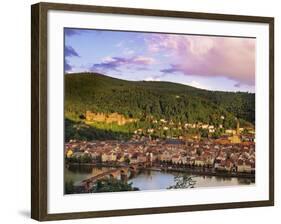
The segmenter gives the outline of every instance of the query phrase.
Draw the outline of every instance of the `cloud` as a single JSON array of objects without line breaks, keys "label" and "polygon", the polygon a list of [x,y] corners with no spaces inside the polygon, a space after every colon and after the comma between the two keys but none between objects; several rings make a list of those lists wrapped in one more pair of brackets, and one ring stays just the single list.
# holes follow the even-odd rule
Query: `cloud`
[{"label": "cloud", "polygon": [[128,69],[133,69],[131,68],[140,69],[140,68],[143,69],[145,68],[142,66],[146,66],[154,63],[154,59],[149,57],[139,56],[136,56],[132,57],[107,57],[103,59],[101,63],[98,63],[94,64],[90,67],[90,71],[105,71],[110,70],[119,71],[119,68],[124,67],[125,67]]},{"label": "cloud", "polygon": [[154,63],[155,61],[153,58],[144,56],[136,56],[138,57],[134,57],[133,56],[132,61],[134,64],[143,65],[149,65]]},{"label": "cloud", "polygon": [[132,55],[136,52],[133,50],[125,48],[123,51],[123,54],[128,55]]},{"label": "cloud", "polygon": [[105,32],[106,31],[95,29],[87,29],[71,28],[65,28],[64,31],[65,37],[71,37],[77,35],[88,34],[86,33],[91,34],[99,35]]},{"label": "cloud", "polygon": [[81,32],[81,30],[77,29],[69,28],[65,28],[64,31],[65,35],[68,36],[79,35]]},{"label": "cloud", "polygon": [[73,49],[73,47],[66,45],[65,44],[64,54],[65,52],[65,57],[71,57],[75,56],[76,57],[80,57],[78,53]]},{"label": "cloud", "polygon": [[168,68],[166,68],[159,71],[166,74],[179,72],[184,73],[184,71],[180,66],[179,64],[170,64],[170,67]]},{"label": "cloud", "polygon": [[225,37],[203,36],[179,35],[165,34],[156,34],[148,37],[146,40],[148,46],[148,50],[153,53],[169,54],[171,58],[171,64],[167,68],[160,70],[164,73],[173,73],[180,72],[185,75],[195,75],[207,77],[211,77],[222,76],[242,84],[253,85],[255,84],[255,39],[251,38],[239,38]]},{"label": "cloud", "polygon": [[152,77],[147,77],[143,80],[148,81],[162,81],[158,78]]},{"label": "cloud", "polygon": [[64,66],[65,72],[70,72],[72,70],[72,66],[69,64],[68,60],[65,59],[64,62]]},{"label": "cloud", "polygon": [[71,46],[65,45],[64,52],[65,56],[64,61],[64,66],[65,72],[70,72],[73,68],[67,59],[67,58],[74,57],[80,57],[79,55]]},{"label": "cloud", "polygon": [[124,44],[122,40],[121,42],[117,43],[115,46],[119,48],[122,47],[123,47]]},{"label": "cloud", "polygon": [[191,86],[192,86],[196,88],[203,89],[209,89],[210,91],[210,87],[208,87],[194,80],[188,83],[185,84]]},{"label": "cloud", "polygon": [[234,84],[234,87],[238,88],[241,87],[241,83],[238,83]]},{"label": "cloud", "polygon": [[161,78],[163,76],[159,75],[154,75],[156,76],[149,76],[144,79],[146,81],[162,81]]},{"label": "cloud", "polygon": [[147,71],[152,70],[150,68],[143,66],[139,66],[141,67],[135,67],[134,69],[138,71]]}]

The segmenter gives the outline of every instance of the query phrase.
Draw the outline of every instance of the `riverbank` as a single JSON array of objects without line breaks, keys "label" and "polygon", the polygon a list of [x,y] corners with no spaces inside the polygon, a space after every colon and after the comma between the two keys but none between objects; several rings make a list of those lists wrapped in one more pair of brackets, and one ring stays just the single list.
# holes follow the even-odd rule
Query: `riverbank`
[{"label": "riverbank", "polygon": [[255,179],[255,174],[245,173],[236,173],[218,172],[206,171],[198,170],[190,168],[159,168],[161,169],[157,168],[150,167],[152,168],[144,168],[146,169],[156,171],[174,172],[189,173],[194,175],[209,176],[216,176],[228,178],[234,177],[239,178],[246,178]]},{"label": "riverbank", "polygon": [[[255,174],[251,173],[245,173],[231,172],[215,171],[205,168],[206,169],[202,168],[195,167],[197,168],[188,168],[190,167],[185,168],[165,167],[157,166],[154,166],[150,167],[143,167],[139,169],[142,170],[158,171],[167,172],[173,172],[188,173],[193,175],[221,177],[230,178],[234,177],[235,178],[246,178],[254,180],[255,178]],[[116,164],[96,163],[68,163],[67,166],[86,166],[103,167],[116,168],[127,167],[130,165]]]}]

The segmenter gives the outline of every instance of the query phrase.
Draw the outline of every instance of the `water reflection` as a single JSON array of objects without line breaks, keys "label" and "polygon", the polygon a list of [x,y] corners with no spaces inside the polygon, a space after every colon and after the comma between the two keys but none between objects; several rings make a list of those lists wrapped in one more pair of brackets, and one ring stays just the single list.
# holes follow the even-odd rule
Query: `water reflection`
[{"label": "water reflection", "polygon": [[[183,173],[170,172],[157,171],[149,170],[141,170],[132,177],[127,179],[129,183],[132,183],[132,186],[140,189],[141,190],[149,190],[166,189],[172,186],[175,186],[179,180],[183,177]],[[247,178],[238,178],[215,176],[205,176],[203,175],[199,176],[197,175],[195,176],[190,173],[184,173],[185,177],[193,177],[185,180],[192,181],[192,187],[198,188],[199,187],[213,187],[224,186],[247,185],[254,184],[256,180]],[[83,180],[115,168],[105,167],[97,167],[89,165],[71,165],[65,169],[65,181],[73,181],[74,183],[79,182]],[[185,183],[179,183],[183,186]],[[180,176],[180,178],[176,178]]]}]

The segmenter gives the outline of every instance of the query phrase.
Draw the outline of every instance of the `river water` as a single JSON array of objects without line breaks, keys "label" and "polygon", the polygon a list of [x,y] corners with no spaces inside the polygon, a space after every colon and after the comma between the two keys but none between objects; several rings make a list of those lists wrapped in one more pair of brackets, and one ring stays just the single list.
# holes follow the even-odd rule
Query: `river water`
[{"label": "river water", "polygon": [[[180,173],[171,172],[155,171],[145,170],[140,173],[134,177],[128,180],[128,182],[132,182],[133,187],[137,187],[141,190],[151,190],[166,189],[171,186],[175,185],[175,177]],[[194,175],[190,174],[190,175],[195,183],[194,187],[213,187],[226,186],[247,185],[254,184],[254,180],[248,179],[249,178],[223,177],[198,175]],[[73,181],[74,184],[79,182],[92,176],[98,175],[98,174],[115,168],[102,167],[84,166],[70,166],[69,168],[65,168],[65,181]]]}]

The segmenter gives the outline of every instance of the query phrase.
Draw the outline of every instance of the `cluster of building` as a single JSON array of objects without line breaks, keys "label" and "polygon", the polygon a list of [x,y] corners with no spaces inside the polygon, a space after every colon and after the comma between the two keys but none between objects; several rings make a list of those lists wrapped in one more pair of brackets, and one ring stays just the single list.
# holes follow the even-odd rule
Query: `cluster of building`
[{"label": "cluster of building", "polygon": [[[160,130],[167,131],[169,130],[174,131],[172,130],[177,131],[175,130],[181,131],[191,129],[201,129],[199,128],[206,129],[209,133],[213,133],[216,131],[216,127],[213,125],[205,124],[200,122],[198,123],[184,123],[178,122],[178,123],[171,121],[173,120],[168,121],[164,119],[159,119],[161,120],[153,120],[152,122],[153,126],[156,126],[153,128],[146,128],[148,129],[141,128],[134,130],[134,134],[152,134]],[[223,125],[220,125],[219,128],[223,128]]]},{"label": "cluster of building", "polygon": [[79,157],[87,155],[92,158],[93,163],[112,164],[118,165],[142,163],[146,163],[154,167],[162,166],[181,168],[194,168],[198,167],[210,169],[214,171],[219,171],[243,173],[255,173],[255,145],[254,141],[247,141],[234,144],[225,142],[221,139],[215,140],[207,139],[200,141],[191,141],[191,142],[179,140],[151,140],[147,139],[142,141],[129,141],[125,142],[115,141],[90,141],[92,142],[71,141],[65,144],[65,154],[67,158]]},{"label": "cluster of building", "polygon": [[[230,143],[234,143],[234,144],[247,141],[255,141],[255,131],[253,127],[249,127],[245,128],[239,126],[239,121],[237,118],[237,127],[234,129],[226,129],[222,124],[217,127],[213,125],[208,124],[200,122],[192,123],[183,123],[179,122],[177,123],[170,120],[169,121],[164,119],[156,120],[152,120],[152,124],[154,124],[154,128],[139,128],[134,130],[134,134],[133,138],[139,140],[143,136],[149,136],[155,134],[161,135],[162,131],[166,131],[165,137],[169,139],[191,140],[200,140],[201,135],[199,130],[207,132],[209,137],[212,137],[216,131],[220,130],[220,136],[225,142]],[[196,130],[192,132],[197,134],[188,134],[188,130]],[[225,116],[221,116],[222,121]]]}]

